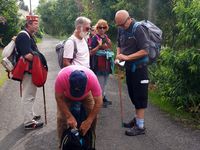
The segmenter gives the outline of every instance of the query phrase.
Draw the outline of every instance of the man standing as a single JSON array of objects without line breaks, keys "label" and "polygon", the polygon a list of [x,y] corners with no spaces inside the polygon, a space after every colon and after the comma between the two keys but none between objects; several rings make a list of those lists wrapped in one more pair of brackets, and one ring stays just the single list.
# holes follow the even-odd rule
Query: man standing
[{"label": "man standing", "polygon": [[118,10],[115,16],[115,20],[116,24],[119,28],[118,33],[118,40],[117,38],[118,44],[117,51],[116,60],[123,61],[125,61],[126,75],[126,82],[128,89],[129,96],[131,100],[135,107],[135,115],[132,120],[128,123],[124,123],[124,127],[130,128],[129,130],[125,131],[125,134],[129,136],[134,136],[142,134],[145,134],[144,119],[145,109],[147,108],[148,92],[148,85],[149,81],[148,76],[147,67],[146,63],[134,63],[142,59],[148,55],[148,49],[149,45],[148,42],[148,38],[143,27],[139,25],[136,29],[135,33],[133,35],[133,27],[135,23],[135,20],[130,18],[129,13],[125,10]]},{"label": "man standing", "polygon": [[[83,136],[87,133],[90,128],[92,132],[92,141],[90,141],[90,148],[93,149],[95,148],[95,133],[96,119],[97,115],[99,112],[102,105],[102,99],[101,88],[99,84],[98,80],[95,74],[89,69],[83,66],[77,65],[71,65],[69,66],[64,68],[59,72],[55,82],[55,96],[57,103],[57,126],[58,136],[61,143],[61,138],[64,131],[69,128],[78,128],[81,133]],[[70,110],[74,109],[74,106],[80,103],[83,104],[85,110],[87,114],[87,118],[83,121],[79,122],[79,118],[84,114],[82,113],[78,113],[78,116],[73,115],[72,111]]]},{"label": "man standing", "polygon": [[91,21],[87,18],[82,16],[80,17],[78,17],[75,22],[75,30],[73,34],[66,42],[64,46],[63,62],[63,66],[75,65],[80,65],[84,66],[88,68],[90,67],[89,62],[89,49],[87,43],[87,38],[89,35]]},{"label": "man standing", "polygon": [[25,30],[20,32],[17,37],[16,40],[16,48],[18,52],[20,57],[23,57],[26,61],[30,62],[29,65],[29,66],[24,74],[24,76],[22,82],[22,101],[24,113],[24,125],[25,129],[35,129],[41,127],[43,127],[43,122],[39,122],[38,120],[40,120],[41,116],[35,114],[33,104],[34,106],[35,101],[37,88],[32,82],[32,78],[31,71],[33,56],[32,52],[37,51],[38,51],[38,49],[35,41],[33,36],[38,30],[39,23],[38,22],[38,16],[32,15],[28,16],[26,16],[26,19]]}]

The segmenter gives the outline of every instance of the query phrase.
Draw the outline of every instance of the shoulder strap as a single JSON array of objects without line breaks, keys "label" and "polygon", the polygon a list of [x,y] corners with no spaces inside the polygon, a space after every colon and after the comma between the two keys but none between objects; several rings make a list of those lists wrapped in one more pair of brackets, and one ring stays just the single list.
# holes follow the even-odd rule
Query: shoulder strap
[{"label": "shoulder strap", "polygon": [[100,38],[98,34],[95,34],[95,35],[97,38],[97,40],[100,40]]},{"label": "shoulder strap", "polygon": [[30,36],[28,32],[24,30],[21,31],[17,34],[24,33],[30,38]]},{"label": "shoulder strap", "polygon": [[73,59],[76,58],[76,55],[78,51],[77,49],[77,45],[75,39],[71,37],[69,38],[68,39],[68,40],[72,40],[74,44],[74,48]]},{"label": "shoulder strap", "polygon": [[134,34],[137,28],[141,23],[139,22],[135,22],[132,28],[132,33]]}]

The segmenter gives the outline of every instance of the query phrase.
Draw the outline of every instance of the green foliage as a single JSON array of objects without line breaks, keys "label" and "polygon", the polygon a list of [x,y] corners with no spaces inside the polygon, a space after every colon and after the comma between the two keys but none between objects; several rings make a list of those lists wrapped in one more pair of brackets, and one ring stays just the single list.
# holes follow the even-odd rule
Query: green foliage
[{"label": "green foliage", "polygon": [[42,0],[39,7],[38,8],[38,12],[40,13],[42,21],[43,21],[44,31],[47,33],[54,35],[63,35],[68,33],[72,33],[74,29],[74,22],[79,13],[79,11],[77,11],[78,8],[74,0],[59,0],[55,1],[50,1],[42,3]]},{"label": "green foliage", "polygon": [[199,77],[200,71],[200,54],[199,50],[195,49],[187,49],[179,51],[174,51],[170,48],[166,48],[166,49],[162,51],[159,65],[155,71],[154,74],[157,79],[156,78],[156,83],[161,94],[166,99],[171,102],[177,106],[177,108],[183,108],[192,112],[200,113],[200,92],[199,94],[200,88],[199,84],[200,82],[200,75]]},{"label": "green foliage", "polygon": [[2,38],[2,43],[3,45],[0,44],[0,46],[4,46],[4,45],[8,44],[8,43],[13,36],[16,35],[19,29],[18,22],[19,22],[19,18],[17,14],[18,12],[18,7],[16,1],[17,0],[11,0],[3,1],[5,0],[0,0],[0,17],[3,17],[5,20],[6,21],[5,24],[0,21],[1,28],[0,33],[0,38]]},{"label": "green foliage", "polygon": [[179,31],[179,33],[177,38],[176,43],[178,47],[195,47],[200,46],[200,6],[200,1],[198,0],[180,0],[176,2],[174,9],[173,9],[177,17],[177,27]]}]

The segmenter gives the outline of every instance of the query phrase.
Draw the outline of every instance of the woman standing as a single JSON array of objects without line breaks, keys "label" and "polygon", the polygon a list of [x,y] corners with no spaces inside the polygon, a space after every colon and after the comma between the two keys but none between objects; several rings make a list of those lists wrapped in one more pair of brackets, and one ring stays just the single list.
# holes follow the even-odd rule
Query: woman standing
[{"label": "woman standing", "polygon": [[112,102],[107,100],[105,90],[106,92],[106,87],[108,78],[110,73],[112,73],[113,67],[113,57],[114,53],[111,50],[111,45],[112,45],[111,41],[107,35],[106,34],[109,28],[109,27],[106,20],[100,19],[95,26],[96,30],[96,34],[92,39],[90,54],[90,60],[91,68],[97,76],[102,89],[103,102],[103,106],[106,107],[112,104]]}]

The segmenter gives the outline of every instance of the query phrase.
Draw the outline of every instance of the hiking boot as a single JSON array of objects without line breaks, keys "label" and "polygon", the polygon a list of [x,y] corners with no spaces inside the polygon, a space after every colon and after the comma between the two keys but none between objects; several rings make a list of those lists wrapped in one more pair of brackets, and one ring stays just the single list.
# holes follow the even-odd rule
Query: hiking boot
[{"label": "hiking boot", "polygon": [[112,101],[109,101],[105,96],[103,99],[103,103],[107,104],[108,105],[112,105]]},{"label": "hiking boot", "polygon": [[125,131],[125,134],[128,136],[135,136],[145,134],[145,128],[140,128],[137,126],[135,126],[129,129],[130,130]]},{"label": "hiking boot", "polygon": [[131,128],[135,126],[136,126],[136,120],[135,116],[132,120],[127,123],[123,123],[123,127],[127,128]]},{"label": "hiking boot", "polygon": [[42,128],[43,126],[43,122],[38,122],[34,120],[32,120],[32,122],[24,126],[25,130],[34,130],[32,129]]},{"label": "hiking boot", "polygon": [[37,115],[33,117],[33,120],[37,120],[36,121],[41,119],[41,116],[39,115]]}]

